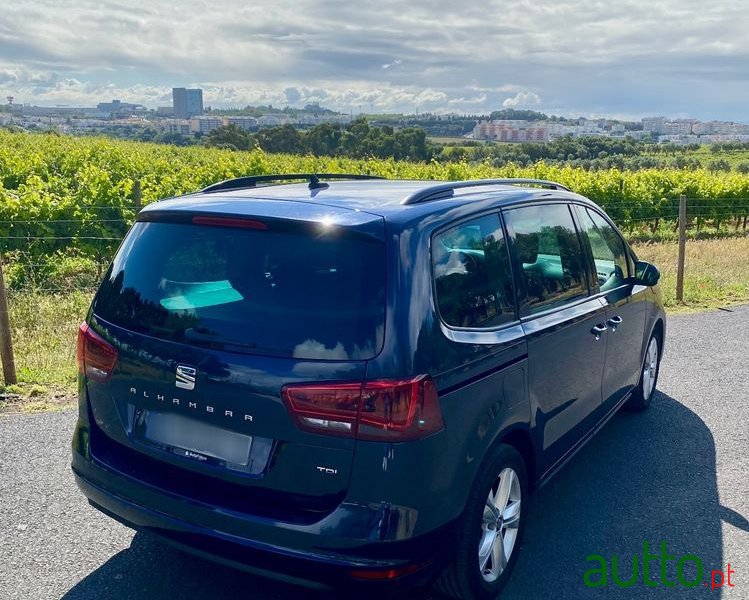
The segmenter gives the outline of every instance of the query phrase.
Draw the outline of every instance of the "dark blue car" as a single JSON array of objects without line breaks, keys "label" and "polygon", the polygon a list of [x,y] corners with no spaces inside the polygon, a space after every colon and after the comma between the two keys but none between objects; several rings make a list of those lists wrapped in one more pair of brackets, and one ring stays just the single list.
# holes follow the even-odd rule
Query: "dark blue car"
[{"label": "dark blue car", "polygon": [[[658,268],[639,260],[601,208],[556,183],[531,180],[488,180],[461,182],[394,181],[352,176],[290,176],[242,178],[216,184],[199,193],[153,203],[142,210],[109,269],[80,330],[78,342],[80,413],[74,436],[72,465],[76,480],[93,506],[122,522],[213,560],[293,581],[338,586],[405,587],[434,582],[440,591],[461,599],[496,598],[516,562],[526,522],[527,495],[556,472],[622,406],[642,411],[652,398],[666,334]],[[303,178],[301,183],[272,186],[272,182]]]}]

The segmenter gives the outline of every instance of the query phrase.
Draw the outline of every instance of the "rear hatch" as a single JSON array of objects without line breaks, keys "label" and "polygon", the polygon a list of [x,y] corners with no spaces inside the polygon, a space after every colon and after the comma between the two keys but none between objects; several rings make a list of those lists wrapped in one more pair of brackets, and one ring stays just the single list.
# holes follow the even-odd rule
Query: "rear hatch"
[{"label": "rear hatch", "polygon": [[[246,215],[229,214],[222,202],[214,202],[207,211],[152,210],[141,215],[121,246],[95,298],[83,338],[87,396],[101,444],[92,439],[93,455],[150,483],[201,500],[226,497],[230,508],[297,518],[331,510],[345,495],[353,456],[354,436],[323,435],[298,428],[280,392],[286,384],[328,381],[365,381],[367,361],[381,350],[385,320],[384,225],[381,216],[306,203],[253,200],[233,200],[251,204]],[[221,484],[227,493],[211,495],[207,488]],[[284,218],[274,216],[290,204],[294,210]]]}]

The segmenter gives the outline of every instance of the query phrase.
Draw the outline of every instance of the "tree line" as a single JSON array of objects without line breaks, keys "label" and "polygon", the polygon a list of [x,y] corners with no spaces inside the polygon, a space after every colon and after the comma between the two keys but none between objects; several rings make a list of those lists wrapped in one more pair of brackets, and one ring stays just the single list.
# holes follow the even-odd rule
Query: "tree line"
[{"label": "tree line", "polygon": [[431,159],[439,148],[427,141],[426,133],[423,129],[411,127],[396,130],[391,126],[371,126],[365,118],[359,118],[348,124],[324,123],[303,131],[290,124],[261,129],[253,134],[234,125],[229,125],[212,130],[203,137],[205,146],[238,150],[248,150],[258,148],[271,153],[310,154],[321,156],[339,156],[351,158],[393,158],[397,160],[426,161]]},{"label": "tree line", "polygon": [[694,154],[701,146],[697,144],[679,146],[674,144],[656,144],[651,141],[637,140],[631,137],[613,138],[598,136],[575,137],[565,136],[543,143],[526,142],[518,143],[467,142],[459,146],[445,146],[435,159],[441,162],[465,161],[470,163],[485,162],[497,167],[513,164],[525,167],[533,165],[541,161],[550,165],[563,165],[582,168],[588,171],[599,171],[613,169],[635,171],[670,168],[691,170],[704,169],[714,173],[735,171],[744,174],[749,173],[749,161],[743,161],[733,165],[720,155],[729,152],[749,149],[749,144],[730,142],[711,146],[712,160],[704,160]]}]

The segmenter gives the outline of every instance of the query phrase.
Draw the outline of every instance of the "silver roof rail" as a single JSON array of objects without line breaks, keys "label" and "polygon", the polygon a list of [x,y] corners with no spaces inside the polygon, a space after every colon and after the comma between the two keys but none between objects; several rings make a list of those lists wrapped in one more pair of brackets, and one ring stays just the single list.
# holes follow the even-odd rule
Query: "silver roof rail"
[{"label": "silver roof rail", "polygon": [[202,193],[211,193],[223,191],[257,187],[258,183],[267,183],[297,181],[309,181],[309,189],[317,189],[327,187],[323,180],[360,180],[383,179],[383,177],[369,175],[355,174],[328,173],[318,174],[302,174],[297,173],[293,174],[282,174],[247,176],[227,180],[212,184],[201,190]]},{"label": "silver roof rail", "polygon": [[427,187],[411,194],[400,202],[404,205],[409,205],[441,199],[453,197],[455,189],[461,189],[485,186],[504,185],[533,185],[550,189],[569,192],[569,189],[561,184],[551,181],[535,179],[525,179],[508,178],[504,179],[489,179],[448,182]]}]

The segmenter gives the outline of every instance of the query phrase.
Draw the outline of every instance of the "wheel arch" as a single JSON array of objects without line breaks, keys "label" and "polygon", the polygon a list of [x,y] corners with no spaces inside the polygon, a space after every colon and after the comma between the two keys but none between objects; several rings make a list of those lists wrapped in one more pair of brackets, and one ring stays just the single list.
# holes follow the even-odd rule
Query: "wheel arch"
[{"label": "wheel arch", "polygon": [[495,444],[499,443],[508,445],[514,448],[521,456],[524,462],[527,471],[529,488],[533,489],[538,476],[537,471],[538,459],[537,461],[536,451],[530,431],[520,427],[516,427],[500,434],[496,439]]},{"label": "wheel arch", "polygon": [[640,354],[641,362],[645,360],[645,356],[647,351],[648,345],[652,336],[656,336],[659,343],[659,361],[663,354],[665,339],[665,315],[661,314],[656,314],[647,322],[645,327]]},{"label": "wheel arch", "polygon": [[659,317],[654,324],[651,332],[651,336],[653,335],[657,336],[659,342],[660,348],[660,354],[663,355],[663,350],[665,339],[665,324],[663,318]]}]

